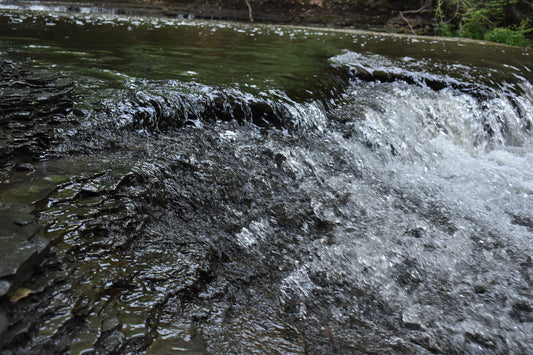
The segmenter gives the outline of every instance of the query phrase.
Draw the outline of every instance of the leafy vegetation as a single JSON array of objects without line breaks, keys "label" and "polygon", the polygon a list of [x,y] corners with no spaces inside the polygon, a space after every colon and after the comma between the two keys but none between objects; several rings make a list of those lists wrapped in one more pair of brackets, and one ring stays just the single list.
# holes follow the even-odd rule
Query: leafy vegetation
[{"label": "leafy vegetation", "polygon": [[436,29],[439,35],[465,37],[522,46],[531,46],[531,38],[530,34],[533,30],[528,17],[533,13],[533,2],[525,0],[436,0],[435,8]]}]

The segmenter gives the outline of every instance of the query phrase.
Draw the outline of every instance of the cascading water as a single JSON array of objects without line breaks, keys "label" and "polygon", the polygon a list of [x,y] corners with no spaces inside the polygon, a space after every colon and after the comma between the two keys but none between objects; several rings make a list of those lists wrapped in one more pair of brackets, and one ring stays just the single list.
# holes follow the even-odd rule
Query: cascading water
[{"label": "cascading water", "polygon": [[[1,352],[114,353],[418,353],[533,353],[533,314],[533,98],[531,50],[466,42],[304,29],[104,15],[31,12],[9,4],[0,12],[0,51],[4,59],[2,75],[13,78],[2,86],[2,148],[11,160],[2,157],[1,216],[20,213],[14,223],[42,226],[39,238],[49,244],[39,252],[43,260],[30,274],[1,275],[5,288],[0,311]],[[59,73],[75,82],[72,90],[62,78],[45,85],[44,73]],[[53,92],[65,99],[58,107],[44,92],[60,84],[62,89]],[[14,303],[7,300],[18,287],[32,292]],[[31,97],[41,104],[30,110],[19,97]]]}]

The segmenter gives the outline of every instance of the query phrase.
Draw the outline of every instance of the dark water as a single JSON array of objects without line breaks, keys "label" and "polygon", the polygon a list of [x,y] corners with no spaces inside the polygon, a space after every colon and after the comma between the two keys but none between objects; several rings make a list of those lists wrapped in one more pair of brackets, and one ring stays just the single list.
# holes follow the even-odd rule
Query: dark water
[{"label": "dark water", "polygon": [[45,131],[50,138],[41,155],[29,160],[34,170],[14,169],[6,162],[1,193],[2,209],[30,208],[52,245],[41,266],[21,286],[34,291],[21,301],[2,305],[10,326],[3,336],[3,352],[134,353],[379,353],[412,353],[527,354],[533,352],[533,75],[533,50],[470,42],[269,26],[121,16],[86,10],[81,13],[38,11],[4,4],[0,14],[0,54],[11,65],[53,72],[74,82],[73,107]]}]

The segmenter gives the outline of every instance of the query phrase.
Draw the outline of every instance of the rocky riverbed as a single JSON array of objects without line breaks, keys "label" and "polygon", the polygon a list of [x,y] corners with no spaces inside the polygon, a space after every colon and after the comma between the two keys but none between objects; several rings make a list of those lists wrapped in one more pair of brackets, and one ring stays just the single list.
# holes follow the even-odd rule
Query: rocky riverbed
[{"label": "rocky riverbed", "polygon": [[529,49],[474,42],[369,33],[181,19],[185,14],[166,17],[121,16],[107,8],[30,8],[36,4],[24,3],[25,8],[4,9],[0,16],[2,82],[0,99],[2,138],[0,212],[2,271],[0,286],[0,352],[8,354],[47,353],[272,353],[473,353],[529,353],[533,351],[532,199],[533,163],[532,146],[533,108]]}]

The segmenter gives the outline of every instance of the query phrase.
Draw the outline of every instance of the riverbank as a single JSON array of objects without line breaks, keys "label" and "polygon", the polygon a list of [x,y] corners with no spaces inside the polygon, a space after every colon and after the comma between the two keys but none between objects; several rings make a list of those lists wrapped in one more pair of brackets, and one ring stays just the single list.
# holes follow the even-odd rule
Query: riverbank
[{"label": "riverbank", "polygon": [[[225,20],[243,22],[252,22],[274,24],[286,24],[325,27],[358,29],[394,33],[404,33],[424,35],[434,35],[434,11],[431,5],[423,6],[417,1],[404,2],[401,6],[390,1],[369,1],[337,0],[328,1],[318,0],[306,0],[302,1],[294,0],[208,0],[204,1],[186,0],[182,1],[170,0],[109,0],[103,2],[97,1],[87,2],[65,1],[40,1],[38,5],[60,6],[79,11],[87,7],[95,7],[103,11],[109,11],[120,14],[165,16],[170,17]],[[33,2],[27,2],[28,6],[32,6]]]}]

